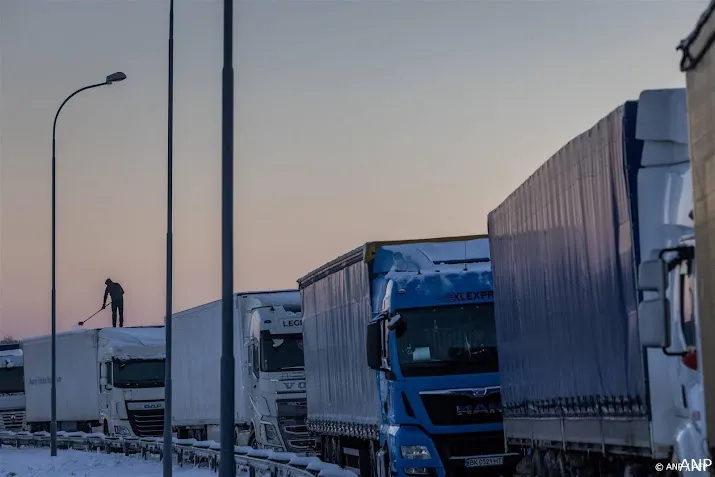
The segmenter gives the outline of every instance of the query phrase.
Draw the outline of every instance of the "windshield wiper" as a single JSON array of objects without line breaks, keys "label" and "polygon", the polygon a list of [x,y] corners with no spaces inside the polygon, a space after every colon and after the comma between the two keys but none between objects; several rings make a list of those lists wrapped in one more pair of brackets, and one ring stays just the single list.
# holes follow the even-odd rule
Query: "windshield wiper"
[{"label": "windshield wiper", "polygon": [[284,367],[281,367],[280,370],[291,370],[300,369],[302,370],[306,367],[302,366],[288,366]]},{"label": "windshield wiper", "polygon": [[472,361],[468,360],[446,359],[442,359],[438,360],[434,360],[414,361],[410,362],[402,363],[403,366],[437,366],[461,364],[472,364]]}]

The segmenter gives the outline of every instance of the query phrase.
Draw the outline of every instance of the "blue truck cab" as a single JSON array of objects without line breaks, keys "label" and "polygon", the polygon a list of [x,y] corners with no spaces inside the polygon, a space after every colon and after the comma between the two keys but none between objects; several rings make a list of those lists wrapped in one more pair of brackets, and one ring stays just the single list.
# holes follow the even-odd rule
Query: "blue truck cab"
[{"label": "blue truck cab", "polygon": [[373,316],[367,331],[367,362],[376,375],[381,414],[380,447],[388,458],[387,475],[450,476],[505,472],[514,459],[505,453],[502,420],[489,244],[485,235],[454,241],[387,244],[375,248],[370,265]]},{"label": "blue truck cab", "polygon": [[486,236],[477,236],[367,243],[321,266],[298,280],[302,300],[308,418],[307,423],[322,459],[356,471],[361,476],[428,476],[511,475],[512,455],[505,454],[489,243]]}]

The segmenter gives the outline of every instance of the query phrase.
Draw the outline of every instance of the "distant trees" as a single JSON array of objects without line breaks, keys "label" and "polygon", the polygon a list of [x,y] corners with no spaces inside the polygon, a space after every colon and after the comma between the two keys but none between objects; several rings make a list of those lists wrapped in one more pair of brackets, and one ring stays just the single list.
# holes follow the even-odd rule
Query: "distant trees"
[{"label": "distant trees", "polygon": [[9,335],[6,335],[1,341],[0,339],[0,344],[13,344],[18,342],[20,340],[18,340],[13,337]]}]

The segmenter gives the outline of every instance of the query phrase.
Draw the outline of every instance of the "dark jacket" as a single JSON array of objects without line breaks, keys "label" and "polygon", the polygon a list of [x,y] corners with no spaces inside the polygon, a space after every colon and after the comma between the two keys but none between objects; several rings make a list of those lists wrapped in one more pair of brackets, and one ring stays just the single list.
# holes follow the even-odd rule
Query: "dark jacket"
[{"label": "dark jacket", "polygon": [[117,302],[123,299],[124,291],[120,284],[116,282],[113,282],[106,285],[103,302],[106,304],[107,298],[109,296],[111,296],[112,302]]}]

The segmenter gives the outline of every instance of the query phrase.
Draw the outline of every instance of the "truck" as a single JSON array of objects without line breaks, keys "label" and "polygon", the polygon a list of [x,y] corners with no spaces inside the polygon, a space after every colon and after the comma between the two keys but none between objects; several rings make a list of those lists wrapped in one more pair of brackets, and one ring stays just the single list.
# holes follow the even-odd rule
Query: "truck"
[{"label": "truck", "polygon": [[465,237],[369,242],[327,263],[298,280],[302,301],[309,431],[318,439],[319,458],[366,476],[432,476],[509,475],[519,454],[506,454],[500,404],[500,380],[493,306],[493,294],[488,236],[476,235]]},{"label": "truck", "polygon": [[24,429],[25,421],[25,397],[23,375],[23,354],[21,343],[0,344],[0,431],[20,431]]},{"label": "truck", "polygon": [[[678,46],[682,53],[680,68],[686,78],[686,99],[689,129],[689,148],[693,182],[691,209],[695,235],[682,238],[671,253],[664,249],[663,255],[649,264],[641,264],[643,274],[648,273],[647,266],[652,268],[650,292],[655,292],[649,316],[658,332],[654,344],[669,348],[669,359],[678,362],[679,367],[686,370],[679,375],[678,385],[685,390],[690,421],[683,425],[675,447],[678,458],[704,461],[713,459],[713,445],[708,436],[715,436],[715,349],[711,345],[715,330],[712,320],[702,317],[712,317],[715,312],[712,290],[715,285],[715,277],[712,272],[715,261],[713,251],[715,236],[712,229],[715,223],[711,208],[715,189],[715,180],[711,172],[714,154],[715,120],[710,103],[715,91],[715,50],[712,45],[715,34],[715,1],[711,1],[692,31]],[[685,301],[677,299],[684,293],[689,298]],[[700,245],[699,252],[695,253],[696,240]]]},{"label": "truck", "polygon": [[509,449],[522,455],[518,470],[524,475],[544,475],[553,471],[574,476],[602,471],[615,475],[645,475],[674,461],[687,464],[679,469],[684,475],[707,474],[708,461],[696,459],[704,453],[693,429],[702,425],[702,399],[697,375],[682,351],[694,342],[693,325],[698,310],[694,304],[692,187],[685,89],[643,90],[637,100],[627,101],[563,147],[488,215],[495,296],[495,310],[505,436]]},{"label": "truck", "polygon": [[[140,326],[134,327],[70,330],[56,334],[56,415],[58,431],[79,432],[101,432],[108,436],[131,437],[162,436],[164,424],[165,336],[164,326]],[[25,366],[24,382],[26,393],[27,422],[31,432],[50,430],[51,412],[51,335],[27,338],[23,342]]]},{"label": "truck", "polygon": [[[305,381],[300,297],[298,290],[278,290],[235,293],[233,298],[235,379],[235,403],[234,436],[235,444],[281,452],[286,451],[302,455],[312,454],[315,446],[305,426],[306,412]],[[173,355],[172,377],[173,387],[172,424],[180,438],[194,438],[198,440],[220,441],[220,376],[222,299],[174,314],[172,318],[173,339],[172,344]]]}]

